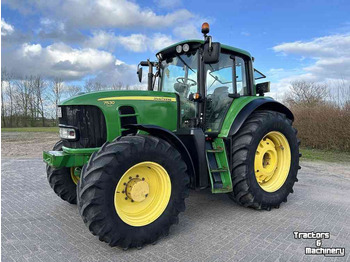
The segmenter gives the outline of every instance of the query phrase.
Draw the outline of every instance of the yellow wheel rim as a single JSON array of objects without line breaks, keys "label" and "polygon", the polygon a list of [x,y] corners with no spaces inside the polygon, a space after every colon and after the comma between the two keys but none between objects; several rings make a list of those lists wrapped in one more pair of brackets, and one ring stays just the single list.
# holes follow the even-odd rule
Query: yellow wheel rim
[{"label": "yellow wheel rim", "polygon": [[263,139],[260,141],[256,151],[254,165],[256,179],[258,183],[263,190],[267,192],[274,192],[281,188],[285,182],[288,176],[291,164],[291,154],[290,147],[288,141],[285,136],[281,133],[276,131],[272,131],[265,135]]},{"label": "yellow wheel rim", "polygon": [[166,170],[160,165],[154,162],[142,162],[131,167],[123,174],[116,187],[114,197],[114,203],[115,209],[119,217],[126,223],[132,226],[144,226],[149,224],[156,220],[164,211],[166,208],[170,199],[171,191],[171,180]]},{"label": "yellow wheel rim", "polygon": [[79,180],[79,177],[75,175],[75,167],[71,167],[70,170],[70,172],[71,178],[74,184],[77,185]]}]

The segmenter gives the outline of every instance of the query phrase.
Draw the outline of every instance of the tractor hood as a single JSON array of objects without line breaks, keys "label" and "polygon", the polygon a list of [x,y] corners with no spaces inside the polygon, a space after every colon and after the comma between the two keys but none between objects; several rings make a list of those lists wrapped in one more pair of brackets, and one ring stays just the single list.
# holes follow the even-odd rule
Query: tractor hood
[{"label": "tractor hood", "polygon": [[107,135],[107,140],[110,141],[127,129],[123,127],[128,124],[150,124],[160,126],[169,130],[174,131],[178,128],[178,99],[176,93],[151,91],[102,91],[79,95],[63,101],[59,106],[64,113],[63,118],[68,114],[72,115],[85,114],[82,116],[73,118],[77,120],[71,120],[66,124],[64,119],[60,119],[60,123],[79,127],[79,123],[73,122],[81,122],[81,117],[89,117],[88,108],[99,108],[105,119]]}]

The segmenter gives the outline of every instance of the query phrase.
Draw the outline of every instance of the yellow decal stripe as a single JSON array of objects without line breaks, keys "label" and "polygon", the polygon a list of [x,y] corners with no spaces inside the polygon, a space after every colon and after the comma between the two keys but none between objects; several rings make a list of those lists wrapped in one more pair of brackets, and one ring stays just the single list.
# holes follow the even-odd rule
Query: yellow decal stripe
[{"label": "yellow decal stripe", "polygon": [[149,101],[153,101],[170,102],[176,102],[176,98],[170,97],[162,97],[144,96],[120,96],[118,97],[111,97],[101,98],[97,100],[99,101],[116,100],[134,100]]}]

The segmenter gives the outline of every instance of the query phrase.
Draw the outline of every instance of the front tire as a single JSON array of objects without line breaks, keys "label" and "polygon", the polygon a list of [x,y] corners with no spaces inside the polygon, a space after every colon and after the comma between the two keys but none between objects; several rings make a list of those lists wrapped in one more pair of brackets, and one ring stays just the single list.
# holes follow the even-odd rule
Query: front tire
[{"label": "front tire", "polygon": [[[77,204],[76,184],[78,180],[72,172],[74,172],[74,169],[65,167],[61,168],[57,168],[47,165],[46,168],[48,181],[51,187],[58,196],[65,201],[71,204]],[[58,141],[53,148],[53,151],[62,151],[63,141]]]},{"label": "front tire", "polygon": [[85,224],[93,234],[99,236],[100,240],[106,242],[111,246],[120,246],[124,248],[135,247],[139,248],[146,244],[155,242],[160,237],[168,234],[171,225],[178,222],[178,213],[185,211],[185,199],[188,195],[188,187],[189,179],[186,165],[178,151],[165,141],[156,137],[136,135],[120,137],[111,142],[105,143],[98,152],[93,154],[88,163],[83,169],[78,186],[78,208]]},{"label": "front tire", "polygon": [[299,141],[296,136],[297,132],[292,126],[292,121],[283,114],[273,111],[261,110],[253,113],[245,122],[237,133],[232,139],[232,176],[233,192],[229,194],[230,198],[241,205],[258,209],[264,209],[269,210],[273,207],[278,208],[282,202],[286,202],[288,194],[293,193],[293,188],[294,184],[297,180],[297,174],[299,167]]}]

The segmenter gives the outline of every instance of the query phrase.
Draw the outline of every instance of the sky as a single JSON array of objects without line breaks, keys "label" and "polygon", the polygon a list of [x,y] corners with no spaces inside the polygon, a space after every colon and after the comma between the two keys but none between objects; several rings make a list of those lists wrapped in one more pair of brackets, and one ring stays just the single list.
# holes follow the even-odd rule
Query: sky
[{"label": "sky", "polygon": [[136,68],[139,61],[149,58],[154,59],[157,51],[175,42],[187,39],[203,39],[200,30],[202,22],[209,22],[213,40],[249,51],[255,58],[254,66],[268,76],[267,80],[271,81],[273,97],[281,96],[287,89],[290,82],[299,79],[317,82],[337,81],[350,82],[350,0],[332,0],[274,1],[244,0],[217,1],[151,0],[147,1],[121,0],[2,0],[1,7],[1,65],[17,76],[40,75],[45,78],[60,78],[68,84],[83,84],[86,79],[93,79],[107,85],[119,82],[130,85],[137,84]]}]

